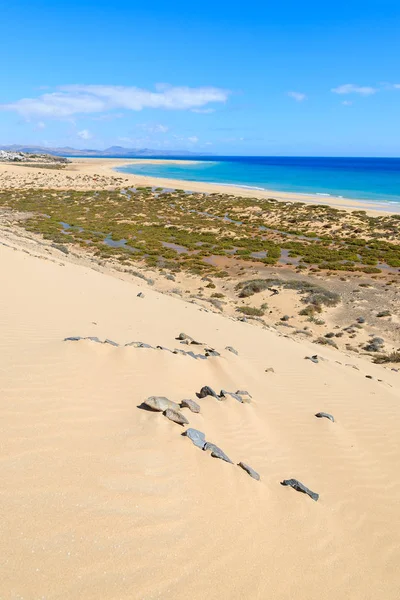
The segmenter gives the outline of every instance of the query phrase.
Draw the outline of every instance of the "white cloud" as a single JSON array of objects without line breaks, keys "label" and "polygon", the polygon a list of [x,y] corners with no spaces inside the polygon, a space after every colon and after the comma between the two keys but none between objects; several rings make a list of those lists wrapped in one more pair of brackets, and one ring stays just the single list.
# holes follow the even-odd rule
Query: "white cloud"
[{"label": "white cloud", "polygon": [[353,102],[348,100],[346,100],[342,102],[342,105],[349,106],[353,104]]},{"label": "white cloud", "polygon": [[36,123],[35,129],[40,130],[42,130],[46,128],[46,124],[42,121],[40,121]]},{"label": "white cloud", "polygon": [[215,110],[214,108],[207,108],[203,109],[199,108],[198,108],[191,109],[191,112],[201,114],[210,114],[216,111]]},{"label": "white cloud", "polygon": [[88,140],[92,138],[94,136],[86,129],[80,131],[76,134],[83,140]]},{"label": "white cloud", "polygon": [[145,124],[138,124],[137,127],[149,133],[166,133],[169,131],[169,127],[165,125],[161,124],[149,124],[143,123]]},{"label": "white cloud", "polygon": [[156,91],[152,91],[135,87],[99,85],[73,85],[61,86],[54,92],[44,94],[36,98],[23,98],[13,103],[0,105],[0,109],[16,111],[25,117],[32,115],[59,118],[66,118],[78,114],[101,113],[107,111],[121,109],[127,110],[140,111],[145,108],[177,110],[186,110],[200,108],[212,102],[225,102],[229,95],[229,91],[213,87],[200,87],[196,88],[184,87],[177,87],[160,84],[156,86]]},{"label": "white cloud", "polygon": [[345,84],[332,89],[331,90],[332,92],[338,94],[358,94],[364,96],[375,94],[379,90],[376,88],[365,86],[360,86],[353,84]]},{"label": "white cloud", "polygon": [[307,97],[306,94],[300,92],[290,91],[286,94],[290,97],[294,99],[298,102],[304,101]]},{"label": "white cloud", "polygon": [[199,139],[197,136],[192,136],[187,138],[190,143],[198,143]]}]

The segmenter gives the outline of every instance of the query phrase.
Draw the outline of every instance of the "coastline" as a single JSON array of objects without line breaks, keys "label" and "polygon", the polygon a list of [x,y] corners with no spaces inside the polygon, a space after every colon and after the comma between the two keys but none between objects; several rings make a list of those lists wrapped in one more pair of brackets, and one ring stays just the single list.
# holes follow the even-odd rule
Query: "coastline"
[{"label": "coastline", "polygon": [[345,210],[364,210],[370,215],[385,214],[399,214],[400,206],[383,202],[344,198],[344,197],[278,191],[271,189],[259,189],[255,187],[234,185],[222,183],[213,183],[154,177],[127,173],[118,169],[129,165],[146,163],[151,164],[167,163],[186,164],[194,162],[192,161],[167,159],[73,159],[73,162],[97,160],[102,161],[111,161],[100,165],[109,166],[113,172],[117,172],[134,179],[139,184],[145,186],[153,186],[177,188],[187,191],[211,193],[223,193],[237,196],[258,198],[260,199],[273,198],[280,201],[301,202],[320,205],[322,204]]},{"label": "coastline", "polygon": [[[113,189],[126,186],[161,187],[179,189],[200,193],[215,193],[247,198],[265,199],[272,198],[278,201],[330,206],[337,209],[350,211],[362,210],[371,216],[382,216],[400,213],[400,204],[387,204],[359,199],[359,200],[330,196],[320,196],[313,194],[304,194],[271,190],[260,190],[224,184],[180,180],[132,174],[117,170],[122,167],[145,162],[150,164],[169,163],[171,159],[83,158],[70,158],[70,162],[61,170],[53,170],[40,168],[32,166],[23,166],[7,162],[0,162],[0,187],[4,189],[21,188],[44,189],[72,189],[79,190],[102,189]],[[176,160],[177,163],[185,163],[193,161]]]}]

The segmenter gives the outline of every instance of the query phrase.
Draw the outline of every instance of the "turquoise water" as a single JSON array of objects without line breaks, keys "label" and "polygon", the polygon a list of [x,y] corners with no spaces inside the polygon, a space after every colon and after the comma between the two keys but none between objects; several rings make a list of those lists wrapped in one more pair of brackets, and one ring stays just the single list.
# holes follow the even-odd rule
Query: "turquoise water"
[{"label": "turquoise water", "polygon": [[173,157],[170,162],[148,163],[144,162],[119,168],[118,171],[155,177],[242,186],[261,190],[265,189],[286,192],[305,194],[314,194],[322,196],[334,196],[352,199],[360,199],[375,202],[400,204],[400,159],[394,158],[333,158],[291,157],[218,157],[189,160],[185,156],[185,163],[172,162],[180,157]]}]

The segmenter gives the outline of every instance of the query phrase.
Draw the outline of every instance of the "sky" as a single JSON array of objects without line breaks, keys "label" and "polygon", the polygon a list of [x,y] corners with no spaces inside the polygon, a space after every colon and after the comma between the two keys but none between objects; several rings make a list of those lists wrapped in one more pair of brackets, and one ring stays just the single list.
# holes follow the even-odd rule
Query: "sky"
[{"label": "sky", "polygon": [[179,1],[91,0],[29,0],[16,0],[2,4],[0,24],[0,54],[2,58],[0,86],[0,145],[15,144],[104,149],[111,146],[176,151],[185,150],[213,155],[400,156],[400,1],[338,0],[334,2],[255,0],[245,2],[218,0]]}]

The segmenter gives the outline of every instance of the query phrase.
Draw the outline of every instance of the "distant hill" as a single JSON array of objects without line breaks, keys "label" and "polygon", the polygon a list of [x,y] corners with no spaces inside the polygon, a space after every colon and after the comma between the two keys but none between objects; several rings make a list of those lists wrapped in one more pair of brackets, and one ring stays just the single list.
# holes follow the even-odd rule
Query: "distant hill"
[{"label": "distant hill", "polygon": [[144,149],[125,148],[120,146],[112,146],[104,150],[84,149],[80,150],[69,147],[55,147],[27,146],[14,144],[14,145],[0,146],[0,150],[12,152],[19,152],[40,154],[45,153],[57,156],[84,157],[107,157],[114,156],[124,158],[146,157],[181,156],[200,156],[205,154],[190,152],[186,150],[163,151],[144,148]]}]

